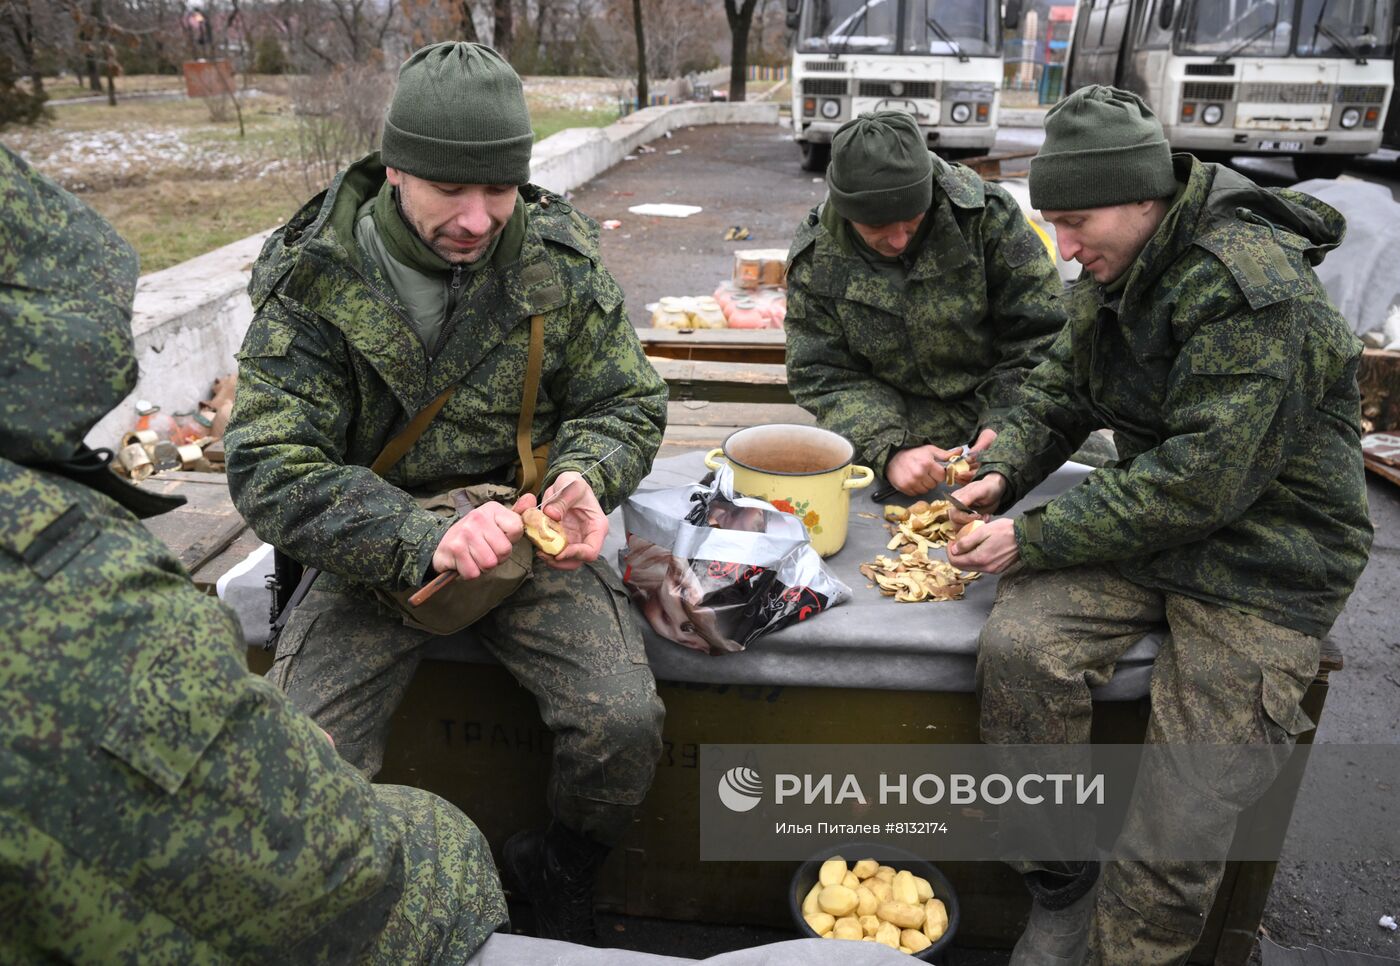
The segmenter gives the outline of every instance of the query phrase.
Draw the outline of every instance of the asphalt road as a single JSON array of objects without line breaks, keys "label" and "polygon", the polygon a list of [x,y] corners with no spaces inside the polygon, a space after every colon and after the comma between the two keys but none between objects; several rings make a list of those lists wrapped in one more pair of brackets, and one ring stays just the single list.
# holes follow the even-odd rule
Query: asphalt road
[{"label": "asphalt road", "polygon": [[[634,324],[649,325],[645,304],[662,296],[707,294],[729,275],[735,248],[786,248],[802,216],[825,195],[817,176],[799,170],[796,148],[784,130],[765,126],[687,128],[653,144],[655,150],[620,164],[575,193],[574,204],[597,220],[619,219],[622,227],[602,233],[602,257],[625,290]],[[1373,480],[1369,492],[1376,535],[1371,561],[1332,635],[1344,651],[1345,669],[1335,674],[1317,740],[1326,743],[1400,743],[1400,610],[1395,601],[1400,583],[1400,488]],[[1284,856],[1263,921],[1267,935],[1282,945],[1316,945],[1400,958],[1400,936],[1377,925],[1383,913],[1400,917],[1400,861],[1299,864]],[[609,936],[619,946],[699,956],[788,937],[776,931],[657,923],[616,918],[609,920]],[[1239,167],[1263,183],[1275,186],[1293,183],[1291,165],[1280,160],[1245,160]],[[1350,173],[1386,184],[1400,197],[1400,168],[1391,157],[1370,158]],[[704,210],[685,219],[633,215],[626,209],[648,201],[699,205]],[[1042,136],[1037,129],[1005,129],[998,140],[997,151],[1035,150]],[[723,241],[723,232],[731,225],[747,226],[754,237],[741,243]],[[975,953],[960,958],[963,964],[1005,962],[995,954]]]}]

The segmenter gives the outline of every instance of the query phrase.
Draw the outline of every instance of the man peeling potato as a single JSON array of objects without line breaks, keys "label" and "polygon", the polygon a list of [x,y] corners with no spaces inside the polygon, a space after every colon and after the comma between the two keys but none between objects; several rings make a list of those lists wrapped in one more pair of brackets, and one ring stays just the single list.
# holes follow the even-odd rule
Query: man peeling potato
[{"label": "man peeling potato", "polygon": [[1019,386],[1043,356],[1065,320],[1059,304],[1061,281],[1041,241],[1008,193],[968,169],[931,155],[916,123],[907,113],[888,111],[862,115],[837,130],[827,173],[828,200],[811,211],[798,230],[788,259],[787,382],[797,402],[816,416],[819,424],[848,438],[856,445],[858,459],[906,495],[919,496],[945,481],[947,462],[964,443],[979,451],[991,444],[1000,418],[1016,403]]}]

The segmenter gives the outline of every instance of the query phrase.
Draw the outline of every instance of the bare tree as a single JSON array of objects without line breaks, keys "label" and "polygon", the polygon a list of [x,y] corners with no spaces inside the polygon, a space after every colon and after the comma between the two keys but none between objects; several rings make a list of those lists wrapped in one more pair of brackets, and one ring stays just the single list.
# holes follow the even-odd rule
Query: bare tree
[{"label": "bare tree", "polygon": [[493,26],[492,45],[503,58],[509,59],[513,43],[514,23],[514,10],[512,0],[493,0]]},{"label": "bare tree", "polygon": [[736,8],[735,0],[724,0],[725,11],[731,32],[731,61],[729,101],[745,101],[747,95],[746,84],[748,43],[753,13],[758,0],[742,0],[742,5]]},{"label": "bare tree", "polygon": [[637,70],[636,105],[639,110],[648,106],[646,44],[642,4],[642,0],[633,0],[633,14],[635,35],[637,51]]}]

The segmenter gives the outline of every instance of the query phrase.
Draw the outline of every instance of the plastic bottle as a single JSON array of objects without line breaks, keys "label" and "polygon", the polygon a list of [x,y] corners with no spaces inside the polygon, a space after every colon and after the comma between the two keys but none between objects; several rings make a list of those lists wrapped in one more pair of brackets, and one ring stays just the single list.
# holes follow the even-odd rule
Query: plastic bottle
[{"label": "plastic bottle", "polygon": [[181,441],[182,431],[173,417],[160,411],[160,407],[147,400],[137,400],[136,407],[138,417],[133,427],[133,431],[149,430],[155,433],[159,439],[170,440],[178,445]]}]

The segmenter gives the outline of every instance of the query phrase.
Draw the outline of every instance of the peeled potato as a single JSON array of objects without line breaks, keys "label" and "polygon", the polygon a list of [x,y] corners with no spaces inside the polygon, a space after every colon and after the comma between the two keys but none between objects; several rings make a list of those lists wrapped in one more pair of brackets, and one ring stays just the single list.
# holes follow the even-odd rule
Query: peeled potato
[{"label": "peeled potato", "polygon": [[918,894],[913,875],[907,869],[897,873],[892,883],[893,898],[897,902],[914,905],[919,903]]},{"label": "peeled potato", "polygon": [[[858,907],[858,902],[855,892],[841,885],[832,885],[823,888],[818,897],[818,903],[821,910],[837,917],[843,917],[851,914]],[[922,912],[919,919],[922,920]]]},{"label": "peeled potato", "polygon": [[841,884],[847,871],[847,867],[845,861],[839,858],[833,858],[824,862],[819,871],[819,883],[822,887]]},{"label": "peeled potato", "polygon": [[901,929],[911,929],[921,927],[925,920],[925,909],[915,905],[897,901],[881,903],[877,910],[876,915],[885,922],[893,924]]},{"label": "peeled potato", "polygon": [[893,892],[890,882],[876,876],[866,880],[862,883],[862,887],[868,889],[876,898],[880,902],[885,902],[893,900]]},{"label": "peeled potato", "polygon": [[928,880],[918,876],[914,876],[913,879],[916,889],[917,895],[917,902],[921,905],[927,902],[934,895],[932,887]]},{"label": "peeled potato", "polygon": [[857,878],[863,880],[872,876],[878,871],[878,863],[872,859],[867,859],[856,862],[852,869]]},{"label": "peeled potato", "polygon": [[545,554],[554,556],[564,550],[568,542],[556,523],[537,508],[530,508],[521,514],[526,536]]},{"label": "peeled potato", "polygon": [[[820,912],[818,905],[818,897],[821,887],[820,881],[815,884],[804,898],[801,908],[804,916],[809,916]],[[819,932],[824,930],[815,930]]]},{"label": "peeled potato", "polygon": [[858,902],[857,911],[857,916],[873,916],[880,901],[874,893],[863,884],[855,890]]},{"label": "peeled potato", "polygon": [[901,930],[900,939],[901,946],[908,947],[911,952],[918,952],[928,947],[932,943],[923,932],[913,929]]},{"label": "peeled potato", "polygon": [[844,917],[836,921],[833,932],[836,939],[859,940],[863,938],[865,932],[858,919],[854,917]]},{"label": "peeled potato", "polygon": [[898,950],[900,935],[900,929],[896,926],[888,922],[882,922],[879,927],[874,938],[876,942],[883,944]]},{"label": "peeled potato", "polygon": [[861,915],[858,920],[860,923],[865,936],[872,937],[877,933],[880,925],[880,920],[873,914]]},{"label": "peeled potato", "polygon": [[848,871],[844,877],[840,884],[854,891],[860,886],[860,881],[853,872]]},{"label": "peeled potato", "polygon": [[832,931],[835,923],[835,918],[829,914],[820,912],[815,914],[805,915],[804,919],[810,928],[819,935]]},{"label": "peeled potato", "polygon": [[927,901],[925,905],[925,918],[923,926],[923,932],[930,941],[937,941],[946,930],[948,918],[945,906],[941,900],[934,898]]}]

